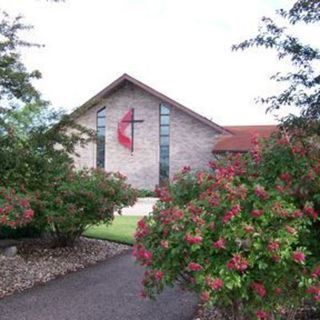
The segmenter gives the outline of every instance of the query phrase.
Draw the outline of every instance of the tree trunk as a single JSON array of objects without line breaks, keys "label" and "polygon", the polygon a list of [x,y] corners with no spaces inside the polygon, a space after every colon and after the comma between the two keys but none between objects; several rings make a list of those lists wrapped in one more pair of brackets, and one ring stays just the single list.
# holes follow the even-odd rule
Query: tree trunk
[{"label": "tree trunk", "polygon": [[233,302],[233,320],[244,320],[244,318],[242,314],[241,302],[237,299],[236,298]]}]

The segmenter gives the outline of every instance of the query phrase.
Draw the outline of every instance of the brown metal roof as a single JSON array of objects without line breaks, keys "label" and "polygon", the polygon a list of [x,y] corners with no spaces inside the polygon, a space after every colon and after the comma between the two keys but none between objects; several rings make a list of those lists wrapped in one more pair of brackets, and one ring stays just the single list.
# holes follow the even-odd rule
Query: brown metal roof
[{"label": "brown metal roof", "polygon": [[249,151],[251,147],[252,137],[255,135],[262,138],[268,138],[273,133],[277,131],[277,126],[273,125],[254,125],[252,126],[226,126],[225,128],[233,133],[233,135],[226,135],[222,136],[214,147],[213,153],[232,152],[245,152]]},{"label": "brown metal roof", "polygon": [[71,117],[76,117],[80,115],[86,111],[100,102],[127,81],[135,85],[145,91],[158,98],[164,102],[188,114],[194,118],[202,122],[211,127],[220,133],[225,134],[233,134],[232,132],[195,112],[172,99],[150,87],[127,74],[123,74],[123,75],[110,84],[97,94],[86,102],[81,106],[71,113]]}]

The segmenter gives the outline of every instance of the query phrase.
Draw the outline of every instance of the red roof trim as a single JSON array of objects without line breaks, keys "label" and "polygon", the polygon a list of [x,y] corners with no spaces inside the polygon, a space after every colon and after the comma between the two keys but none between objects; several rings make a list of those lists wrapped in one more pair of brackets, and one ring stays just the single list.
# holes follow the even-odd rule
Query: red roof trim
[{"label": "red roof trim", "polygon": [[214,147],[213,153],[236,152],[246,152],[250,150],[252,143],[252,138],[255,134],[262,138],[267,138],[273,133],[277,131],[277,126],[273,125],[263,125],[259,126],[257,125],[255,126],[229,126],[225,127],[230,131],[233,132],[233,136],[227,136],[225,135],[220,138]]}]

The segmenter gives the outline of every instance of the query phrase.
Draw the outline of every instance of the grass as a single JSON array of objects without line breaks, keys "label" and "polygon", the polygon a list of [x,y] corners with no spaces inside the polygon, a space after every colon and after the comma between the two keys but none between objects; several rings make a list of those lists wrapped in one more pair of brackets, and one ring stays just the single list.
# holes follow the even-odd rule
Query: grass
[{"label": "grass", "polygon": [[136,229],[137,221],[141,219],[141,216],[116,216],[111,225],[106,225],[102,224],[94,227],[89,228],[84,234],[86,236],[92,238],[108,240],[128,244],[134,244],[134,234]]}]

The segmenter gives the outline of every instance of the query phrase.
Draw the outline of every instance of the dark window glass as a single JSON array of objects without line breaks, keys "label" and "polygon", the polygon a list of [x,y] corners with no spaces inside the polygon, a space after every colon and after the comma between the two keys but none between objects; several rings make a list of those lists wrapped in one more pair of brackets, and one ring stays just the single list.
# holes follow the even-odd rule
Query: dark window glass
[{"label": "dark window glass", "polygon": [[169,136],[160,136],[160,145],[163,146],[169,146]]},{"label": "dark window glass", "polygon": [[96,166],[102,168],[106,167],[105,166],[105,141],[106,121],[106,108],[103,108],[97,112],[97,153]]},{"label": "dark window glass", "polygon": [[164,182],[168,180],[169,178],[169,165],[164,163],[161,163],[160,166],[160,176],[161,182]]},{"label": "dark window glass", "polygon": [[166,106],[162,104],[160,106],[160,184],[164,183],[164,182],[168,181],[169,177],[170,151],[170,111],[169,107]]},{"label": "dark window glass", "polygon": [[169,157],[169,146],[160,146],[160,153],[161,157]]}]

